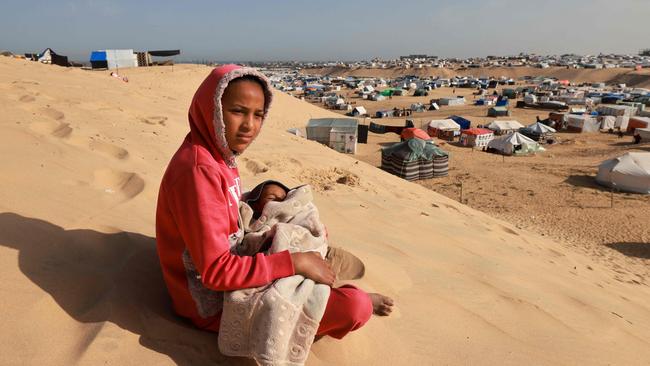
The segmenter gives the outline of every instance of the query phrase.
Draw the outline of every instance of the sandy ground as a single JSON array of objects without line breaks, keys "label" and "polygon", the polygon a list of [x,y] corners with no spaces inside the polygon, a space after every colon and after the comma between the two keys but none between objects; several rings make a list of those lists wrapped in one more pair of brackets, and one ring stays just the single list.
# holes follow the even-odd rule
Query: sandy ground
[{"label": "sandy ground", "polygon": [[[164,365],[245,364],[218,354],[215,335],[196,330],[172,314],[155,252],[154,214],[158,185],[167,162],[188,130],[186,118],[190,98],[210,69],[197,65],[125,70],[129,84],[108,76],[108,72],[86,72],[0,57],[0,157],[0,248],[1,364],[113,365]],[[349,365],[434,364],[463,365],[644,365],[650,360],[650,290],[645,286],[619,281],[611,263],[627,268],[627,258],[611,255],[610,263],[575,250],[572,246],[490,216],[417,184],[403,181],[364,162],[283,132],[290,127],[303,126],[310,117],[325,117],[333,114],[278,92],[276,102],[261,136],[239,161],[243,181],[248,188],[265,179],[278,178],[291,185],[308,182],[317,189],[316,201],[333,242],[355,253],[367,264],[366,276],[355,283],[366,290],[383,292],[397,300],[396,311],[388,318],[374,318],[364,327],[341,341],[325,338],[313,345],[308,365]],[[495,191],[517,192],[506,183]],[[481,195],[467,193],[470,205]],[[467,192],[476,192],[480,187],[470,184]]]}]

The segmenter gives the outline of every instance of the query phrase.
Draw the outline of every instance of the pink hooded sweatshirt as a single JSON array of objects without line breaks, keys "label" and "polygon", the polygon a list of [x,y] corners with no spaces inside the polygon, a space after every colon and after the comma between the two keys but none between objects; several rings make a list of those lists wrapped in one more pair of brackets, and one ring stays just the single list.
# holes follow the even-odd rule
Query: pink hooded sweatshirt
[{"label": "pink hooded sweatshirt", "polygon": [[156,216],[156,234],[157,248],[165,282],[172,299],[175,311],[201,328],[218,331],[224,291],[229,291],[262,286],[276,279],[294,275],[293,265],[288,251],[270,255],[258,254],[252,257],[231,254],[230,249],[241,233],[238,227],[238,202],[241,197],[241,183],[235,160],[235,153],[229,149],[225,136],[225,127],[222,114],[221,97],[231,80],[247,75],[255,76],[264,86],[265,100],[264,117],[266,118],[272,98],[272,92],[265,76],[253,69],[232,65],[226,65],[215,69],[207,76],[194,95],[189,111],[190,132],[171,160],[162,180],[159,192]]}]

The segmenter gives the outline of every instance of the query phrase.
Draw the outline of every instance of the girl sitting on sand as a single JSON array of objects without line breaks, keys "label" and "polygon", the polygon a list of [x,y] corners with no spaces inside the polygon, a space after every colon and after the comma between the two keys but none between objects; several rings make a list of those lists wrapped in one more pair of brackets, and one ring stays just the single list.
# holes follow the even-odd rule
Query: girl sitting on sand
[{"label": "girl sitting on sand", "polygon": [[[213,70],[199,87],[194,96],[189,111],[190,131],[170,162],[161,182],[156,215],[156,242],[164,278],[173,303],[174,310],[200,328],[218,332],[222,310],[219,293],[264,286],[279,279],[299,274],[318,283],[331,286],[335,280],[335,274],[322,257],[316,252],[294,253],[284,251],[267,255],[260,253],[253,256],[240,256],[232,254],[230,249],[242,234],[238,224],[238,202],[241,196],[241,183],[235,158],[249,146],[257,136],[271,104],[272,94],[268,80],[256,70],[227,64]],[[380,294],[368,294],[358,288],[348,286],[340,288],[332,288],[316,336],[329,335],[338,339],[364,325],[373,313],[389,314],[393,301]]]}]

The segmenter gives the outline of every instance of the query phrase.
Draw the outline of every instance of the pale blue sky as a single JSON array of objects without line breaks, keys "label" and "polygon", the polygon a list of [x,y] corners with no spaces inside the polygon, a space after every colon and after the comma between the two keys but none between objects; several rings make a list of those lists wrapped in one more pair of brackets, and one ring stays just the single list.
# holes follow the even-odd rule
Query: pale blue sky
[{"label": "pale blue sky", "polygon": [[267,0],[239,1],[177,0],[139,1],[61,0],[3,0],[0,6],[0,48],[18,52],[38,52],[47,47],[77,60],[86,61],[92,49],[129,48],[137,50],[172,49],[180,48],[183,52],[180,59],[241,60],[355,60],[375,57],[390,58],[412,53],[423,53],[445,57],[485,56],[489,54],[503,55],[531,52],[542,54],[578,53],[583,54],[603,52],[635,53],[642,48],[650,48],[650,0],[423,0],[299,1]]}]

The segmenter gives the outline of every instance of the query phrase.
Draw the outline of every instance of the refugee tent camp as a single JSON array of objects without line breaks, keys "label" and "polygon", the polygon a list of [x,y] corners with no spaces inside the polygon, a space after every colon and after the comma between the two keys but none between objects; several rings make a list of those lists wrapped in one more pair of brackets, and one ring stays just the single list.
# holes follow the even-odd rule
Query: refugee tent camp
[{"label": "refugee tent camp", "polygon": [[650,153],[646,152],[629,152],[621,156],[604,161],[599,167],[595,182],[608,187],[614,187],[619,190],[638,193],[650,194]]},{"label": "refugee tent camp", "polygon": [[612,104],[602,104],[597,107],[596,111],[601,115],[622,116],[631,116],[635,115],[637,111],[636,107],[622,105]]},{"label": "refugee tent camp", "polygon": [[552,139],[554,134],[556,130],[540,122],[537,122],[520,129],[519,132],[537,142],[546,141]]},{"label": "refugee tent camp", "polygon": [[585,133],[598,132],[600,128],[601,124],[596,117],[589,115],[573,115],[569,114],[566,118],[567,122],[567,130],[572,132]]},{"label": "refugee tent camp", "polygon": [[388,147],[382,148],[381,153],[382,158],[381,163],[381,168],[386,171],[409,181],[423,179],[446,176],[448,173],[448,154],[430,141],[426,141],[418,138],[412,138]]},{"label": "refugee tent camp", "polygon": [[515,120],[495,120],[486,127],[493,131],[494,131],[495,135],[501,135],[511,133],[519,130],[519,129],[524,127],[522,124]]},{"label": "refugee tent camp", "polygon": [[358,128],[358,120],[349,118],[318,118],[316,119],[310,119],[306,128],[307,139],[320,142],[339,152],[352,154],[356,153]]},{"label": "refugee tent camp", "polygon": [[488,149],[492,150],[492,149],[504,155],[524,155],[546,150],[541,145],[529,138],[518,132],[513,133],[508,135],[495,138],[488,143]]},{"label": "refugee tent camp", "polygon": [[444,119],[442,120],[432,120],[428,123],[427,128],[427,132],[429,136],[433,137],[437,137],[449,141],[453,141],[454,137],[460,134],[461,126],[453,120],[449,119]]},{"label": "refugee tent camp", "polygon": [[138,63],[137,56],[132,49],[115,49],[111,50],[106,50],[92,51],[90,58],[91,67],[94,69],[101,68],[113,69],[118,68],[124,68],[137,67]]},{"label": "refugee tent camp", "polygon": [[487,147],[488,143],[494,138],[494,134],[492,130],[481,128],[469,128],[461,131],[460,140],[461,145],[466,146],[483,148]]}]

